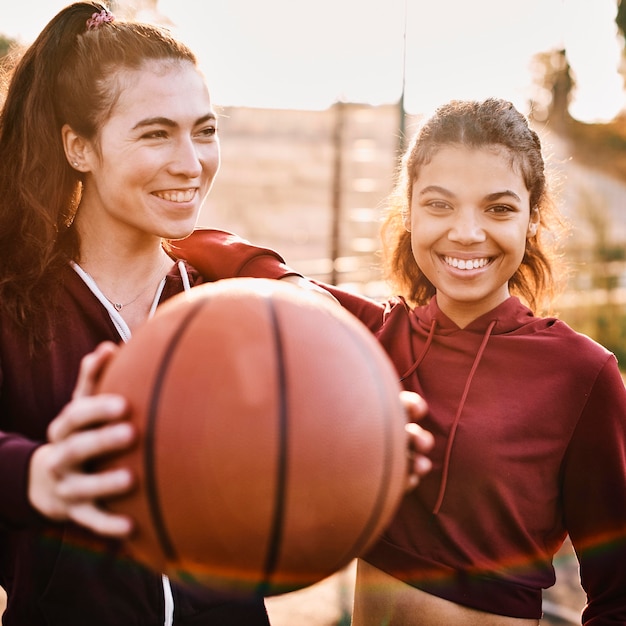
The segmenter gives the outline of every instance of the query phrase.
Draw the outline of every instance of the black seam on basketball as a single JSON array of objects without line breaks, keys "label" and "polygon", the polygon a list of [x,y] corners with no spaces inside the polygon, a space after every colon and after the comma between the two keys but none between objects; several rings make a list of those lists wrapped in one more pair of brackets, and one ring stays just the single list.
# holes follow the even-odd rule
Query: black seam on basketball
[{"label": "black seam on basketball", "polygon": [[270,579],[276,568],[283,537],[286,491],[287,463],[287,438],[288,434],[287,395],[285,358],[279,322],[274,304],[270,298],[266,298],[270,314],[270,320],[274,341],[276,361],[278,405],[278,445],[277,466],[273,518],[270,528],[270,532],[262,579],[257,589],[258,595],[265,595],[270,586]]},{"label": "black seam on basketball", "polygon": [[198,301],[195,305],[179,323],[175,333],[171,337],[162,356],[152,388],[146,419],[146,424],[144,454],[144,464],[146,495],[153,524],[159,543],[163,552],[168,559],[175,560],[177,556],[176,550],[167,529],[160,504],[158,487],[156,477],[155,438],[160,397],[165,377],[175,351],[191,320],[197,315],[204,305],[206,301]]}]

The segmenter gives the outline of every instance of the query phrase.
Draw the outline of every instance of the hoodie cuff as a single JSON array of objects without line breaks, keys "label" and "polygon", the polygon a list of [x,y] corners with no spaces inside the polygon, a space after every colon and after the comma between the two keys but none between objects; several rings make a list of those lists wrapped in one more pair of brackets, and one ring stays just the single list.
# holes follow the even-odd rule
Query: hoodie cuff
[{"label": "hoodie cuff", "polygon": [[3,496],[0,500],[0,525],[19,527],[41,522],[42,518],[39,514],[31,505],[28,499],[28,490],[30,462],[33,453],[42,443],[29,440],[19,435],[0,433],[0,492]]}]

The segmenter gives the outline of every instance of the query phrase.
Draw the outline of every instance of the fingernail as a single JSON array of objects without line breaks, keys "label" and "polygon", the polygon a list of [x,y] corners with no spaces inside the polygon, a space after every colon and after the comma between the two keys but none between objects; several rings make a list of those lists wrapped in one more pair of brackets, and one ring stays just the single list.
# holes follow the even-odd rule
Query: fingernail
[{"label": "fingernail", "polygon": [[122,441],[127,441],[131,440],[134,434],[134,431],[132,427],[129,423],[122,422],[111,427],[112,429],[113,435]]},{"label": "fingernail", "polygon": [[126,402],[124,398],[118,395],[110,395],[107,401],[108,407],[110,411],[117,414],[123,412],[126,408]]},{"label": "fingernail", "polygon": [[418,468],[419,473],[422,475],[428,472],[432,469],[432,462],[426,457],[419,456],[416,463]]}]

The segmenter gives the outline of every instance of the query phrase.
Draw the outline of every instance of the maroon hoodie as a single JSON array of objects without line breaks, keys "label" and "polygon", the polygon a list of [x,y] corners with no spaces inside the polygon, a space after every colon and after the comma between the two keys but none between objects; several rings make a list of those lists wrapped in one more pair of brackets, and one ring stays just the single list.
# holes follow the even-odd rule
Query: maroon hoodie
[{"label": "maroon hoodie", "polygon": [[[541,618],[541,590],[554,584],[553,556],[569,533],[579,558],[582,584],[589,599],[581,620],[588,626],[626,625],[626,391],[614,356],[594,341],[577,333],[556,318],[537,318],[513,296],[462,330],[441,312],[434,297],[427,306],[412,309],[399,297],[380,303],[327,286],[337,299],[376,335],[393,360],[405,388],[419,393],[428,401],[430,413],[421,423],[434,434],[433,469],[413,492],[406,496],[395,518],[381,540],[364,558],[375,566],[423,590],[458,603],[487,612],[521,618]],[[222,239],[229,237],[243,248],[231,248],[233,265],[248,242],[219,231],[202,231],[195,240],[204,242],[201,250],[184,242],[181,254],[202,269],[226,263]]]},{"label": "maroon hoodie", "polygon": [[521,618],[541,618],[541,590],[554,584],[552,558],[568,532],[579,557],[582,582],[589,599],[582,622],[595,626],[626,623],[626,391],[614,356],[594,341],[577,333],[557,319],[536,317],[513,296],[462,330],[441,312],[434,297],[428,305],[412,309],[400,298],[379,304],[329,287],[339,301],[369,327],[392,357],[405,388],[420,393],[429,404],[429,415],[420,423],[434,434],[433,468],[416,490],[406,496],[395,519],[378,544],[364,558],[373,565],[425,591],[479,610]]},{"label": "maroon hoodie", "polygon": [[[72,524],[55,524],[39,516],[27,501],[28,468],[31,455],[45,440],[47,426],[71,398],[81,358],[104,340],[119,342],[120,337],[107,311],[77,274],[68,266],[57,298],[63,314],[55,317],[54,340],[48,348],[31,357],[24,337],[10,322],[0,307],[0,585],[8,592],[8,606],[2,618],[3,626],[132,626],[164,626],[164,600],[161,576],[139,566],[127,558],[120,542],[100,538]],[[269,624],[262,598],[244,602],[213,593],[174,586],[174,625],[260,626]],[[251,247],[224,233],[214,240],[213,265],[204,267],[203,276],[188,266],[188,275],[192,286],[221,277],[254,276],[277,278],[289,273],[279,256],[270,251]],[[168,276],[161,297],[162,302],[184,289],[180,275],[175,269]],[[187,245],[192,246],[197,242],[192,236]]]}]

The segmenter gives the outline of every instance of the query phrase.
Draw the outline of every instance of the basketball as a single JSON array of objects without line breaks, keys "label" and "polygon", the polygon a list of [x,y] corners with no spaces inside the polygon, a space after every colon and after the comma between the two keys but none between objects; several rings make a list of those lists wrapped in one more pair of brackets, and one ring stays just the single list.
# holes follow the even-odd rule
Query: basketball
[{"label": "basketball", "polygon": [[394,367],[374,337],[356,318],[324,296],[279,280],[235,278],[196,287],[165,302],[115,355],[99,381],[98,391],[122,394],[128,399],[139,439],[132,450],[102,464],[130,467],[138,480],[132,493],[108,502],[109,509],[132,516],[136,527],[128,542],[130,557],[175,580],[212,589],[270,596],[302,588],[331,575],[371,546],[390,521],[404,493],[407,471],[406,415],[399,397],[400,387]]}]

